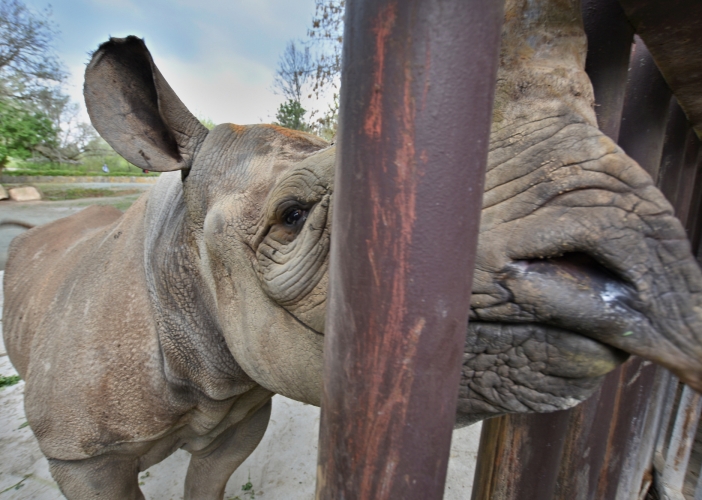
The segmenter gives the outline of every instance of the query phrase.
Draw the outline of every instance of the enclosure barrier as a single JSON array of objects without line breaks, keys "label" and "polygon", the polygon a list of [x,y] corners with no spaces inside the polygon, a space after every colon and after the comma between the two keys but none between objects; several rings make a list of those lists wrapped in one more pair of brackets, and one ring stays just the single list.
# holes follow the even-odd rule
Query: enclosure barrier
[{"label": "enclosure barrier", "polygon": [[397,499],[440,499],[443,494],[467,322],[483,190],[503,5],[497,0],[472,0],[468,9],[464,0],[350,0],[346,8],[338,147],[327,319],[325,334],[325,365],[316,498],[328,500]]},{"label": "enclosure barrier", "polygon": [[[689,461],[700,416],[700,397],[688,388],[683,388],[667,371],[635,358],[607,376],[602,388],[586,402],[571,410],[541,415],[514,415],[495,418],[484,422],[472,500],[542,500],[546,499],[621,500],[652,498],[702,500],[699,453]],[[702,50],[696,50],[702,34],[702,3],[685,1],[661,2],[654,0],[583,0],[582,5],[589,46],[586,68],[594,87],[598,125],[651,175],[675,209],[695,249],[700,247],[702,216],[702,149],[697,134],[669,88],[646,45],[637,37],[632,51],[634,31],[644,33],[668,69],[675,61],[668,52],[674,52],[685,67],[667,78],[690,104],[696,78],[697,91],[701,93]],[[689,105],[686,109],[688,117],[702,116]]]},{"label": "enclosure barrier", "polygon": [[[333,238],[325,345],[325,380],[320,433],[317,499],[437,499],[442,497],[468,306],[481,198],[503,1],[446,1],[352,0],[347,3],[343,59],[340,138],[338,147],[334,220]],[[700,398],[666,371],[636,358],[611,373],[595,396],[573,410],[544,415],[520,415],[495,418],[484,423],[473,500],[580,499],[592,500],[660,498],[702,500],[699,457],[690,458],[702,405]],[[594,87],[599,127],[650,173],[682,219],[694,248],[702,244],[702,149],[699,142],[702,107],[695,107],[702,64],[702,4],[694,0],[581,0],[589,46],[586,68]]]}]

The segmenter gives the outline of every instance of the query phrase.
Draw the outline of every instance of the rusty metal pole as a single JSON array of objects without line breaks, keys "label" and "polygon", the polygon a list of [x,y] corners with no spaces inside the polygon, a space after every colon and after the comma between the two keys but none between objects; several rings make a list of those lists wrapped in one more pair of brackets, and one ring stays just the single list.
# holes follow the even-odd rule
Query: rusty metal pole
[{"label": "rusty metal pole", "polygon": [[346,9],[340,111],[341,121],[337,155],[329,293],[325,339],[325,371],[320,434],[317,499],[438,499],[442,497],[454,420],[481,208],[503,6],[502,0],[349,0]]}]

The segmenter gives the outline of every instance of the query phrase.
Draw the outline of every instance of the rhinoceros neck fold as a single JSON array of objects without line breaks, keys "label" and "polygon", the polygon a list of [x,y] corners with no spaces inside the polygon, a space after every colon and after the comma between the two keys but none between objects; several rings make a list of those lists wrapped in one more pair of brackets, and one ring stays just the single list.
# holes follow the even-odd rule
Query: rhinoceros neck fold
[{"label": "rhinoceros neck fold", "polygon": [[212,301],[203,277],[199,272],[198,253],[192,228],[188,221],[180,176],[176,173],[163,175],[150,194],[146,217],[144,259],[149,293],[156,322],[166,378],[174,385],[193,388],[213,399],[220,400],[239,395],[256,385],[243,371],[228,350],[215,316],[212,312]]}]

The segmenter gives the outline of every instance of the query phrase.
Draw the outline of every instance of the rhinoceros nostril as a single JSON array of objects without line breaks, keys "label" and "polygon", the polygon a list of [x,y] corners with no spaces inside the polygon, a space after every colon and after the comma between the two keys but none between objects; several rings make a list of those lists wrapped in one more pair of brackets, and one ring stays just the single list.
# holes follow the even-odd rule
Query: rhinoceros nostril
[{"label": "rhinoceros nostril", "polygon": [[602,301],[606,303],[616,302],[638,310],[637,287],[626,277],[603,264],[590,255],[583,252],[570,252],[557,257],[538,259],[526,259],[515,262],[516,268],[522,273],[533,276],[538,275],[546,279],[543,285],[559,287],[558,283],[568,283],[583,292],[593,293],[599,296]]},{"label": "rhinoceros nostril", "polygon": [[537,259],[528,259],[517,261],[518,266],[525,271],[546,273],[550,274],[555,273],[565,277],[576,278],[581,278],[585,280],[593,280],[602,283],[616,283],[635,290],[635,286],[625,277],[600,262],[588,254],[581,252],[570,252],[557,257]]}]

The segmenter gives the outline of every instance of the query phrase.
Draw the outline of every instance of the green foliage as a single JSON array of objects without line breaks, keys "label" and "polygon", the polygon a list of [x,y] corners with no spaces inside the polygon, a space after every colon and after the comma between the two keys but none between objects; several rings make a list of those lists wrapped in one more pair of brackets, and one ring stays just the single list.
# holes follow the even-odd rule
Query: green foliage
[{"label": "green foliage", "polygon": [[337,90],[339,83],[344,25],[345,0],[315,0],[315,12],[312,22],[312,26],[308,31],[309,42],[316,50],[314,60],[315,71],[313,75],[313,91],[318,97],[329,89]]},{"label": "green foliage", "polygon": [[[251,499],[255,499],[256,495],[253,485],[250,479],[250,474],[248,480],[244,485],[242,485],[241,489],[244,493],[243,492],[242,496],[247,496]],[[242,500],[242,498],[238,496],[230,497],[226,500]]]},{"label": "green foliage", "polygon": [[326,112],[312,124],[312,128],[315,133],[326,140],[331,142],[335,138],[338,128],[339,94],[335,92],[333,95],[333,102],[329,106]]},{"label": "green foliage", "polygon": [[0,99],[0,169],[7,164],[9,157],[21,159],[29,158],[38,146],[45,144],[51,144],[55,142],[56,132],[50,120],[40,112],[34,112],[21,106],[9,99]]},{"label": "green foliage", "polygon": [[202,125],[206,127],[208,130],[212,130],[216,125],[210,118],[206,117],[198,117],[198,119]]},{"label": "green foliage", "polygon": [[[340,81],[341,59],[344,23],[345,0],[315,0],[315,11],[306,41],[297,43],[303,47],[298,47],[294,41],[289,42],[279,61],[274,84],[274,91],[284,96],[288,100],[279,107],[276,117],[278,123],[287,127],[314,133],[330,141],[336,134],[338,118],[338,92]],[[315,98],[317,102],[327,101],[329,97],[334,98],[326,111],[309,103],[309,99]],[[304,93],[308,100],[303,101],[313,109],[304,121],[305,111],[301,104]]]},{"label": "green foliage", "polygon": [[306,111],[302,106],[298,100],[288,100],[280,105],[276,114],[276,124],[291,129],[305,131],[309,130],[309,127],[304,118]]},{"label": "green foliage", "polygon": [[142,189],[120,189],[92,188],[72,187],[64,188],[59,185],[52,185],[41,190],[45,200],[54,201],[59,201],[81,199],[123,196],[143,193]]},{"label": "green foliage", "polygon": [[0,388],[17,384],[22,379],[17,375],[13,375],[15,376],[0,376]]},{"label": "green foliage", "polygon": [[[109,150],[90,156],[85,154],[81,156],[80,163],[65,163],[47,162],[17,161],[13,162],[13,168],[4,170],[2,175],[19,176],[91,176],[120,177],[127,176],[150,177],[157,177],[159,173],[151,172],[145,175],[142,170],[126,161],[107,146]],[[109,172],[105,173],[102,169],[102,165],[107,165]]]},{"label": "green foliage", "polygon": [[7,164],[8,157],[21,159],[41,157],[61,163],[76,162],[96,133],[92,126],[79,120],[79,108],[62,90],[67,74],[62,63],[55,53],[54,45],[59,32],[51,17],[51,10],[38,11],[26,6],[23,0],[0,0],[0,106],[0,169]]},{"label": "green foliage", "polygon": [[51,12],[48,8],[40,13],[29,8],[20,0],[0,0],[0,89],[4,96],[11,96],[25,100],[32,100],[39,93],[63,81],[66,75],[63,65],[54,52],[53,46],[58,30],[51,18]]},{"label": "green foliage", "polygon": [[157,177],[160,173],[149,172],[147,175],[140,171],[139,173],[115,172],[106,173],[100,172],[86,172],[80,169],[59,169],[37,170],[20,170],[4,171],[3,175],[14,177],[27,176],[35,177],[44,176],[51,176],[72,177],[76,176],[105,177]]}]

